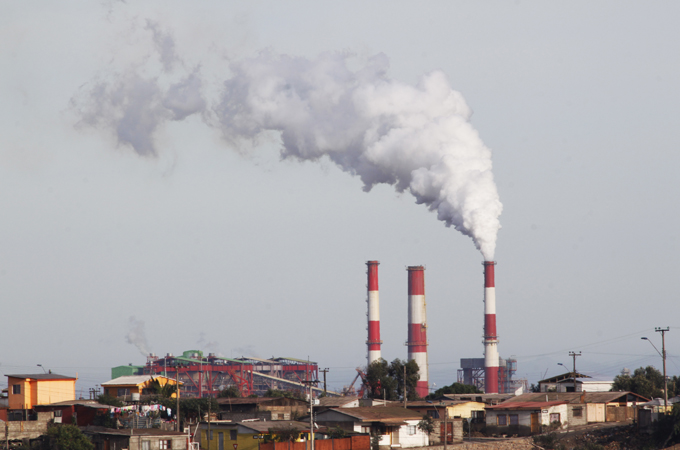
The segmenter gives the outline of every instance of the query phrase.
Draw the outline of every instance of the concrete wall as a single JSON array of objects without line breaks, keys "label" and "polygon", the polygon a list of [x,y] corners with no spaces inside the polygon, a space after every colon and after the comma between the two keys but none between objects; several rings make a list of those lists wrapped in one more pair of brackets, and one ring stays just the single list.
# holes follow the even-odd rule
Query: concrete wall
[{"label": "concrete wall", "polygon": [[[8,440],[34,439],[46,433],[47,432],[48,424],[53,417],[52,412],[37,412],[38,420],[36,421],[12,421],[6,422],[8,426]],[[4,430],[0,430],[0,436],[4,436]]]}]

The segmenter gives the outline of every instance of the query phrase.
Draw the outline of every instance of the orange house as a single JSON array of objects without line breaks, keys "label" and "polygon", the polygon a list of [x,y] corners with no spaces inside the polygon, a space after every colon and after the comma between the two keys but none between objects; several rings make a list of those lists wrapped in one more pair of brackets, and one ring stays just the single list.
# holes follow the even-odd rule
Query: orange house
[{"label": "orange house", "polygon": [[42,405],[71,400],[75,400],[76,394],[75,383],[78,378],[49,373],[47,374],[23,374],[7,375],[8,381],[8,409],[13,410],[26,409],[24,410],[32,409],[36,405]]}]

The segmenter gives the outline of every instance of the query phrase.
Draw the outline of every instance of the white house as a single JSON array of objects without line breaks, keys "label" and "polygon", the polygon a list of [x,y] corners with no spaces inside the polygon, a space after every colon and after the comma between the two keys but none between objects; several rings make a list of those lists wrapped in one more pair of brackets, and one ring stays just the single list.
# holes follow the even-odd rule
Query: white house
[{"label": "white house", "polygon": [[417,425],[422,419],[422,414],[401,407],[385,406],[371,406],[373,407],[334,408],[316,414],[316,423],[330,428],[339,427],[348,431],[370,434],[377,434],[381,436],[379,445],[384,446],[408,448],[413,447],[423,447],[429,445],[429,438],[427,434],[419,429]]}]

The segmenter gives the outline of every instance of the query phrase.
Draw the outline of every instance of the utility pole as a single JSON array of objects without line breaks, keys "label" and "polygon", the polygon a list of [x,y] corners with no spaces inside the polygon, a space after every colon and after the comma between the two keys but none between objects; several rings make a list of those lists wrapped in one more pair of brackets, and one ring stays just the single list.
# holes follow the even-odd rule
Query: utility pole
[{"label": "utility pole", "polygon": [[667,387],[666,366],[666,362],[665,339],[665,332],[669,331],[668,327],[664,328],[656,327],[655,330],[656,332],[660,332],[662,336],[662,352],[663,366],[664,388],[664,414],[667,414],[668,399],[667,396]]},{"label": "utility pole", "polygon": [[176,405],[176,414],[177,420],[176,427],[176,431],[180,432],[180,395],[179,374],[179,366],[175,366],[176,372],[176,396],[177,400]]},{"label": "utility pole", "polygon": [[448,426],[447,422],[448,414],[448,409],[446,405],[444,405],[444,450],[447,450],[448,434]]},{"label": "utility pole", "polygon": [[404,404],[404,408],[407,408],[407,402],[406,383],[406,364],[404,364],[403,384],[403,390]]},{"label": "utility pole", "polygon": [[577,392],[576,387],[576,372],[575,365],[576,357],[581,356],[581,352],[579,351],[578,353],[571,351],[573,352],[569,352],[569,357],[570,355],[573,359],[573,384],[574,392]]},{"label": "utility pole", "polygon": [[324,394],[328,393],[327,392],[326,375],[326,374],[329,370],[329,368],[323,368],[325,369],[319,371],[323,373],[324,387]]}]

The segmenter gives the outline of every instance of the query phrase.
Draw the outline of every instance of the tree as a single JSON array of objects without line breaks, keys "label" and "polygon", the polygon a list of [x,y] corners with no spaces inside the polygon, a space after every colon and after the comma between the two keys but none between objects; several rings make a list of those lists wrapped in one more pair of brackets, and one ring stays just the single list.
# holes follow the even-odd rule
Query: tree
[{"label": "tree", "polygon": [[94,446],[90,441],[80,430],[76,425],[56,425],[50,427],[47,432],[47,438],[50,448],[56,448],[60,450],[94,450]]},{"label": "tree", "polygon": [[[647,398],[663,398],[664,381],[662,373],[652,366],[647,366],[646,368],[640,367],[633,372],[632,376],[623,372],[615,377],[611,391],[628,391],[633,392]],[[675,384],[672,379],[668,384],[668,398],[675,396]]]},{"label": "tree", "polygon": [[339,426],[334,427],[328,430],[328,437],[332,439],[337,439],[346,437],[347,434],[346,431]]},{"label": "tree", "polygon": [[232,385],[222,390],[218,395],[219,398],[237,398],[241,397],[241,393],[238,388],[234,385]]},{"label": "tree", "polygon": [[268,433],[271,435],[273,440],[277,442],[293,442],[299,439],[301,433],[300,430],[293,426],[281,426],[281,427],[268,428]]},{"label": "tree", "polygon": [[411,401],[419,399],[416,389],[417,383],[420,377],[418,364],[413,360],[407,362],[402,361],[397,358],[390,365],[388,374],[396,380],[397,384],[397,391],[398,395],[402,400],[404,397],[404,366],[406,369],[406,384],[405,382],[407,400]]},{"label": "tree", "polygon": [[120,407],[124,406],[124,403],[115,397],[108,394],[102,394],[97,397],[98,404],[99,403],[105,405],[115,406],[116,407]]},{"label": "tree", "polygon": [[445,386],[428,395],[426,398],[429,400],[437,399],[446,394],[466,394],[483,393],[473,385],[468,385],[461,383],[455,382],[449,386]]},{"label": "tree", "polygon": [[432,417],[428,415],[424,415],[422,419],[418,422],[417,427],[422,431],[428,434],[428,437],[434,430],[435,426],[434,421]]},{"label": "tree", "polygon": [[166,380],[166,384],[162,384],[160,378],[152,378],[148,385],[146,389],[152,394],[154,394],[164,398],[171,398],[177,391],[177,385],[173,384]]},{"label": "tree", "polygon": [[262,397],[272,397],[276,398],[280,397],[287,398],[293,398],[298,399],[305,400],[305,395],[300,391],[293,391],[281,390],[273,389],[269,388]]},{"label": "tree", "polygon": [[392,400],[392,401],[403,400],[404,374],[404,365],[406,368],[406,391],[408,400],[415,400],[419,398],[416,392],[416,385],[419,378],[419,369],[417,363],[413,361],[406,362],[396,359],[389,364],[382,358],[369,365],[366,372],[367,394],[369,398]]}]

